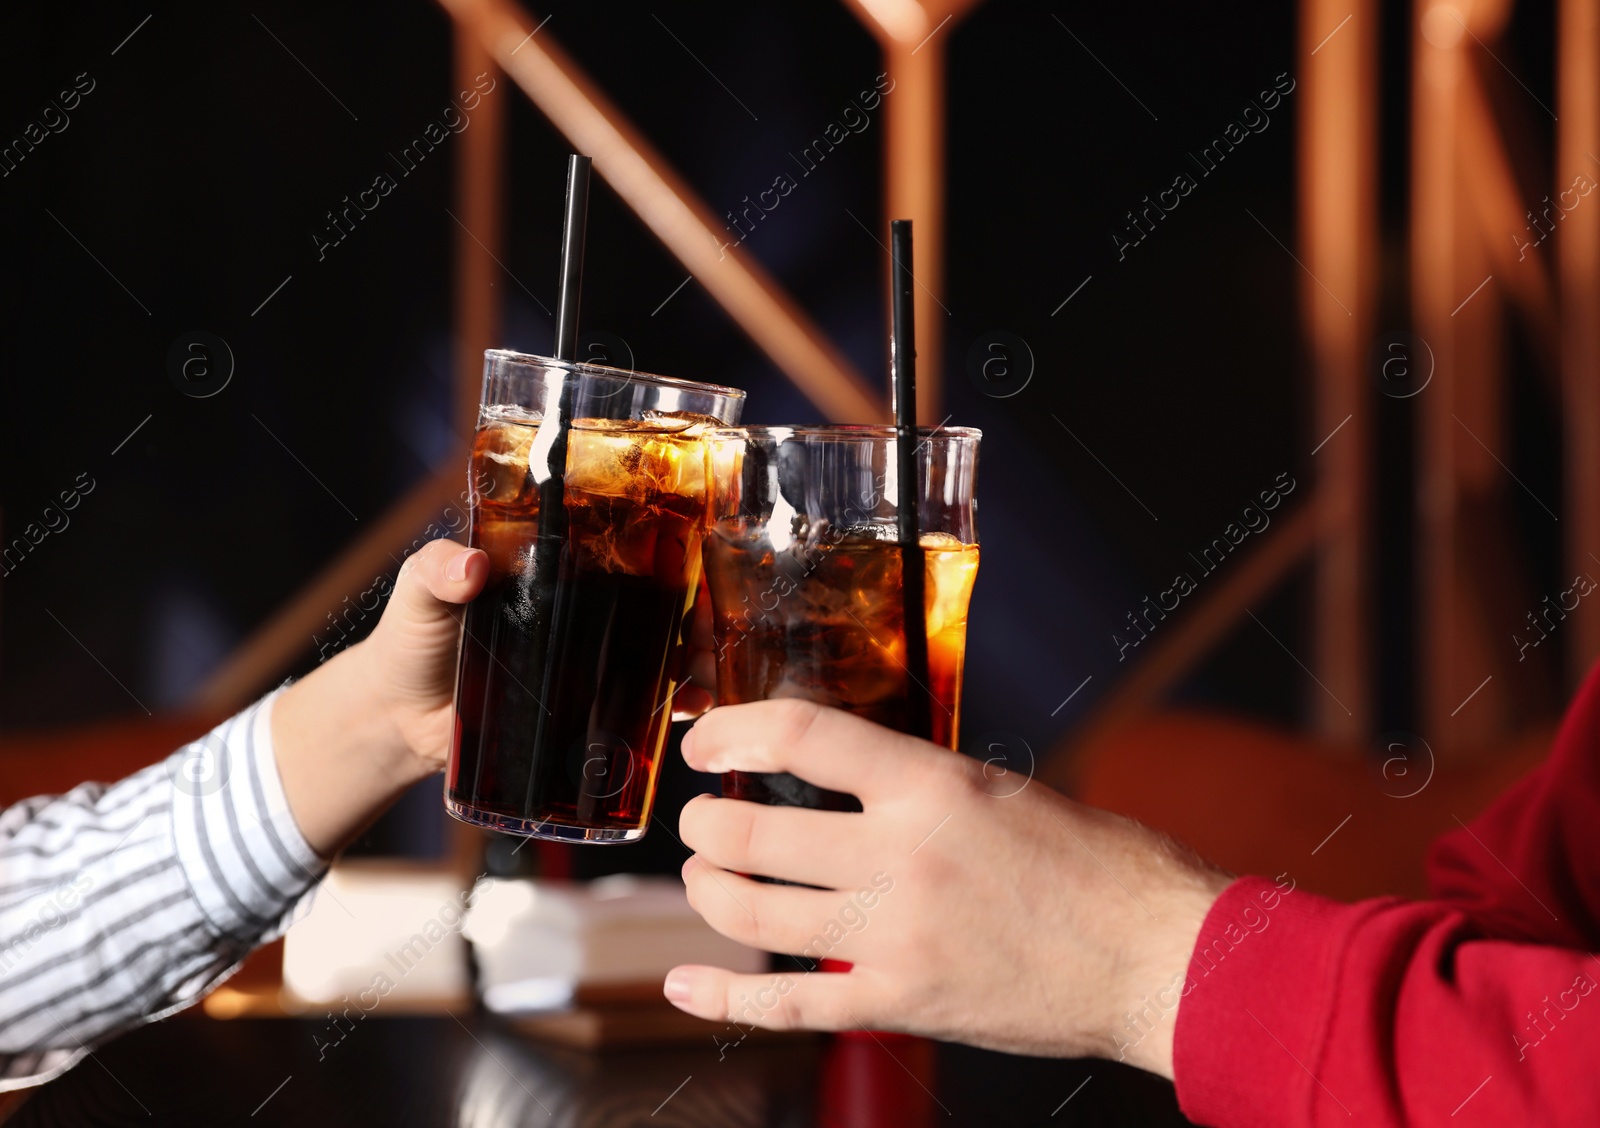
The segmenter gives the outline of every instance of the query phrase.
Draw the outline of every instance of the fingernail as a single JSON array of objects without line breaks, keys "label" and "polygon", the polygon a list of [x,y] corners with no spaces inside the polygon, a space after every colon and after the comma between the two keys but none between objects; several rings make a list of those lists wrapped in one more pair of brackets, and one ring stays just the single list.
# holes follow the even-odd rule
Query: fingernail
[{"label": "fingernail", "polygon": [[696,865],[698,860],[696,855],[691,855],[685,862],[681,868],[680,872],[683,879],[686,881],[691,871]]},{"label": "fingernail", "polygon": [[680,743],[680,749],[681,753],[686,760],[690,759],[696,740],[696,730],[697,726],[691,726],[688,731],[684,734]]},{"label": "fingernail", "polygon": [[460,552],[448,562],[445,572],[449,580],[458,582],[466,579],[468,564],[472,556],[472,550],[468,549]]},{"label": "fingernail", "polygon": [[685,1003],[690,999],[692,992],[689,974],[680,969],[674,969],[667,976],[664,982],[663,989],[664,996],[670,1001],[676,1004]]}]

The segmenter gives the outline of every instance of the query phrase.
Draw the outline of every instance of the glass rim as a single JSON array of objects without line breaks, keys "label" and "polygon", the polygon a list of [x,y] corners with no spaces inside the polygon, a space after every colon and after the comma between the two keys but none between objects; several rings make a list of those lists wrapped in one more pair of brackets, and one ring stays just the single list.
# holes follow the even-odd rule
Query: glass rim
[{"label": "glass rim", "polygon": [[660,386],[705,393],[738,399],[747,399],[747,393],[742,389],[701,381],[696,381],[644,372],[634,369],[622,369],[584,362],[570,361],[506,349],[487,349],[484,354],[486,360],[506,360],[549,368],[557,368],[572,372],[621,379],[627,382]]},{"label": "glass rim", "polygon": [[[795,425],[754,424],[712,427],[705,434],[706,440],[756,437],[784,439],[793,437],[841,441],[856,439],[892,439],[898,437],[898,430],[891,424],[829,424]],[[917,427],[917,436],[924,441],[938,441],[942,438],[980,440],[983,434],[979,428],[967,426],[921,426]]]}]

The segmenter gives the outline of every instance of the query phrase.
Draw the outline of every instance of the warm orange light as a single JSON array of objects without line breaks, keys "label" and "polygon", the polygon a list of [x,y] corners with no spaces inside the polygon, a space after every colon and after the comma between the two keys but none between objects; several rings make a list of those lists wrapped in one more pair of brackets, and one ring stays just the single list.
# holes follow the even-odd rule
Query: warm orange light
[{"label": "warm orange light", "polygon": [[915,0],[856,0],[857,4],[878,26],[887,35],[902,42],[915,43],[928,33],[929,20],[922,6]]}]

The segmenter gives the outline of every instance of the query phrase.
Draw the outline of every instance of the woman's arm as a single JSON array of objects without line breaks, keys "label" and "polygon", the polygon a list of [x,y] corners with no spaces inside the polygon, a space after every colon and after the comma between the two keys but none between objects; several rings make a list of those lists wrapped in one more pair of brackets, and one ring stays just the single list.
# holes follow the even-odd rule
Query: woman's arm
[{"label": "woman's arm", "polygon": [[271,719],[280,697],[274,694],[172,756],[110,787],[87,783],[62,796],[30,800],[0,814],[0,1090],[38,1082],[75,1064],[94,1042],[127,1025],[186,1006],[223,979],[254,946],[279,935],[325,866],[298,829],[285,798],[272,753]]},{"label": "woman's arm", "polygon": [[248,951],[283,932],[331,857],[411,784],[438,770],[447,755],[457,634],[456,605],[471,597],[483,582],[486,560],[480,552],[437,540],[409,558],[396,581],[394,596],[372,636],[285,690],[278,691],[165,760],[109,787],[88,783],[63,796],[33,798],[0,813],[0,1090],[38,1082],[80,1061],[91,1045],[121,1029],[190,1005],[232,972]]}]

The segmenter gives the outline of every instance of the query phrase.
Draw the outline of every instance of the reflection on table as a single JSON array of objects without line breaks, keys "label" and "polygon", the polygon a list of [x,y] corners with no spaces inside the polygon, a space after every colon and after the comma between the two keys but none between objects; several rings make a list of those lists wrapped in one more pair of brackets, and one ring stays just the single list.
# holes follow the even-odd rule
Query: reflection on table
[{"label": "reflection on table", "polygon": [[935,1125],[1182,1125],[1169,1084],[1112,1063],[1019,1058],[866,1032],[842,1036],[675,1049],[592,1053],[537,1044],[482,1016],[459,1012],[447,1017],[355,1019],[338,1042],[329,1041],[330,1020],[180,1018],[132,1031],[63,1077],[33,1092],[5,1122],[8,1127],[142,1124],[440,1124],[474,1128],[650,1126],[656,1128],[916,1128]]}]

